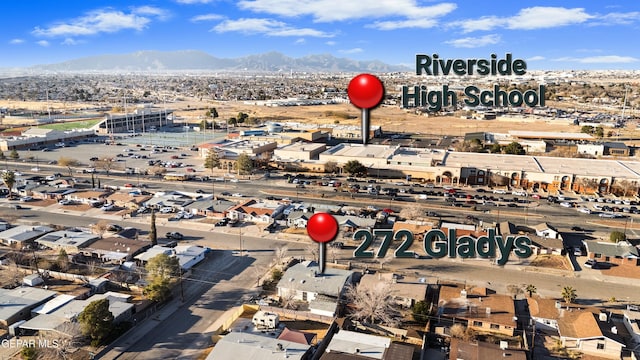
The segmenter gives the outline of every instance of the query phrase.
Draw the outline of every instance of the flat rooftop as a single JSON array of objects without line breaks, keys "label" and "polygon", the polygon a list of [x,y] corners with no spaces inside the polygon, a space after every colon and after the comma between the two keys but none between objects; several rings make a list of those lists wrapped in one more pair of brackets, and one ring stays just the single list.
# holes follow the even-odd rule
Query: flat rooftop
[{"label": "flat rooftop", "polygon": [[331,148],[322,153],[328,155],[349,157],[356,158],[372,158],[385,159],[390,157],[395,154],[398,148],[396,146],[380,145],[368,144],[370,145],[365,146],[361,144],[348,144],[342,143]]},{"label": "flat rooftop", "polygon": [[523,131],[511,130],[507,133],[515,138],[541,139],[572,140],[593,140],[592,136],[588,134],[582,133],[558,132],[531,131]]},{"label": "flat rooftop", "polygon": [[313,143],[299,142],[294,143],[277,148],[276,150],[284,151],[307,152],[311,152],[326,147],[326,145],[321,143]]},{"label": "flat rooftop", "polygon": [[443,162],[443,166],[452,167],[476,167],[482,169],[505,171],[512,171],[515,169],[523,170],[529,172],[543,172],[533,156],[519,155],[494,154],[478,153],[456,152],[448,152],[445,157]]}]

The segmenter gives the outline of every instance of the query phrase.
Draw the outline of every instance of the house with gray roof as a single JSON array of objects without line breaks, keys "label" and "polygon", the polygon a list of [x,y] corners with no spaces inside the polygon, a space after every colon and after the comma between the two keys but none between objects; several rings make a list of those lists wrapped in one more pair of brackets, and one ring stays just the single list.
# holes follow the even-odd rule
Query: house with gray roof
[{"label": "house with gray roof", "polygon": [[621,266],[626,266],[635,267],[640,266],[639,249],[626,241],[621,241],[617,243],[605,242],[594,240],[583,240],[589,258],[595,259],[596,261],[605,262]]},{"label": "house with gray roof", "polygon": [[[310,311],[323,315],[331,316],[335,313],[335,309],[338,300],[343,294],[345,287],[352,283],[353,271],[338,269],[327,267],[323,274],[319,273],[319,267],[317,263],[312,261],[304,261],[293,266],[286,270],[282,278],[278,283],[277,288],[277,292],[278,296],[309,302],[310,306]],[[332,310],[327,306],[326,302],[331,302]],[[319,305],[316,308],[311,307],[311,303]]]},{"label": "house with gray roof", "polygon": [[35,240],[39,244],[55,250],[63,249],[68,253],[78,253],[81,249],[90,245],[101,238],[99,235],[87,232],[83,232],[63,230],[61,231],[51,232]]},{"label": "house with gray roof", "polygon": [[240,357],[244,360],[279,360],[283,359],[298,360],[306,360],[311,358],[310,345],[250,333],[240,332],[231,332],[220,339],[206,358],[206,360],[226,360]]},{"label": "house with gray roof", "polygon": [[9,290],[0,288],[0,326],[5,328],[14,323],[21,320],[25,320],[31,318],[31,311],[38,306],[43,304],[53,298],[57,294],[53,291],[45,290],[40,288],[30,287],[21,287]]},{"label": "house with gray roof", "polygon": [[27,244],[31,243],[36,239],[40,237],[44,234],[54,231],[52,227],[44,226],[20,225],[1,232],[0,233],[0,242],[6,245],[11,245],[15,244],[21,247]]},{"label": "house with gray roof", "polygon": [[367,334],[345,330],[341,330],[334,334],[326,349],[326,353],[339,353],[363,356],[372,359],[384,359],[385,352],[388,350],[391,345],[391,339],[387,337]]}]

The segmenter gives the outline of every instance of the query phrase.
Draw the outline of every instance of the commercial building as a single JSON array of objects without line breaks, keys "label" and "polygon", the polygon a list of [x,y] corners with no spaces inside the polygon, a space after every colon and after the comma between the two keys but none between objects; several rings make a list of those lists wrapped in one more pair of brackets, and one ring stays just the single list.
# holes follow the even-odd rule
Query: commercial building
[{"label": "commercial building", "polygon": [[101,122],[97,126],[97,133],[102,135],[106,134],[123,133],[134,133],[154,131],[160,127],[173,126],[172,111],[165,110],[155,111],[149,108],[136,109],[133,113],[121,114],[110,114]]}]

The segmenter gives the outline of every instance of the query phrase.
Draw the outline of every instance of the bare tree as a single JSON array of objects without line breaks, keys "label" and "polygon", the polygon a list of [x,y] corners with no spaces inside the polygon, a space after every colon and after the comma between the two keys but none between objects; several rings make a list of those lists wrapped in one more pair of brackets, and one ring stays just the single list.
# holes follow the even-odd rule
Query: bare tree
[{"label": "bare tree", "polygon": [[79,166],[80,162],[76,159],[64,157],[60,157],[58,160],[57,165],[67,167],[67,168],[69,172],[69,176],[73,176],[73,168]]},{"label": "bare tree", "polygon": [[424,213],[424,210],[416,206],[411,206],[402,209],[399,214],[400,217],[409,220],[414,220],[422,217]]},{"label": "bare tree", "polygon": [[514,299],[516,299],[518,295],[524,294],[524,289],[519,285],[511,284],[507,286],[507,291],[512,295]]},{"label": "bare tree", "polygon": [[101,169],[105,170],[105,171],[108,176],[110,172],[114,167],[116,163],[113,157],[106,157],[94,162],[94,166]]},{"label": "bare tree", "polygon": [[91,227],[92,231],[99,235],[101,239],[102,238],[105,232],[108,230],[109,226],[108,222],[105,220],[100,220]]},{"label": "bare tree", "polygon": [[311,260],[316,261],[318,261],[319,252],[319,248],[317,244],[313,243],[314,244],[308,244],[307,247],[307,251],[311,256]]},{"label": "bare tree", "polygon": [[379,283],[378,285],[370,287],[348,285],[346,289],[346,298],[348,302],[352,304],[355,309],[351,314],[354,319],[367,321],[373,324],[378,323],[384,324],[390,326],[395,326],[399,323],[400,315],[395,306],[393,297],[391,296],[390,285],[386,283]]},{"label": "bare tree", "polygon": [[284,245],[282,246],[277,247],[273,249],[274,256],[273,260],[275,266],[282,266],[285,259],[287,255],[289,249],[288,246]]}]

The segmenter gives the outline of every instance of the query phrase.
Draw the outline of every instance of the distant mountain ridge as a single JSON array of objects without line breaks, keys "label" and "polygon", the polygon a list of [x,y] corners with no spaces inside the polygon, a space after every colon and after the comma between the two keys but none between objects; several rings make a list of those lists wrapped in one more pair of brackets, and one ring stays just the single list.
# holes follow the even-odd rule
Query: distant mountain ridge
[{"label": "distant mountain ridge", "polygon": [[386,64],[380,61],[361,61],[344,58],[338,58],[329,54],[311,55],[299,58],[292,58],[278,52],[270,52],[233,59],[219,58],[202,51],[195,50],[165,51],[146,50],[125,54],[112,54],[92,56],[70,60],[58,63],[38,65],[30,67],[31,71],[56,72],[102,72],[106,71],[121,72],[162,72],[195,70],[202,71],[250,71],[263,72],[288,71],[303,72],[382,72],[405,71],[409,70],[407,66]]}]

